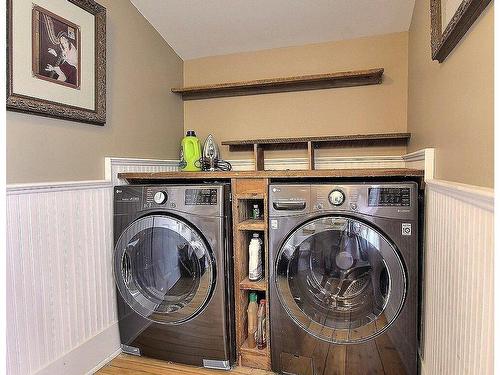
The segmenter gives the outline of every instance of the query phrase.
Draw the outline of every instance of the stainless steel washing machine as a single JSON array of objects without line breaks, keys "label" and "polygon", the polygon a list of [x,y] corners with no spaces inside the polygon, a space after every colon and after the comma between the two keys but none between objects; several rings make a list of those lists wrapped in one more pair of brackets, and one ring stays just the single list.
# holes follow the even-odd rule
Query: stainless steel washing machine
[{"label": "stainless steel washing machine", "polygon": [[284,184],[274,183],[269,186],[270,316],[272,360],[272,369],[279,373],[304,375],[417,374],[418,242],[418,187],[416,183],[400,183]]},{"label": "stainless steel washing machine", "polygon": [[119,326],[123,352],[171,361],[207,367],[229,369],[235,358],[231,228],[230,189],[228,184],[117,186],[114,190],[114,231],[115,245],[113,265],[117,291]]}]

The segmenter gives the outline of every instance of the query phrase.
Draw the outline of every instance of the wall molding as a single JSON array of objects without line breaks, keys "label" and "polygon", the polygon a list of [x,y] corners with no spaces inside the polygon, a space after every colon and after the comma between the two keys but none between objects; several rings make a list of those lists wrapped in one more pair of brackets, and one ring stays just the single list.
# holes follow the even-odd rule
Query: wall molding
[{"label": "wall molding", "polygon": [[435,148],[426,148],[402,156],[406,168],[419,169],[424,169],[424,179],[425,181],[434,179],[435,157]]},{"label": "wall molding", "polygon": [[428,189],[456,199],[466,203],[490,212],[494,212],[494,189],[476,186],[443,180],[434,179],[425,182]]},{"label": "wall molding", "polygon": [[14,184],[10,184],[6,186],[7,195],[42,193],[61,191],[81,190],[92,189],[100,189],[110,187],[112,187],[110,181],[102,180],[90,180],[88,181],[79,181],[57,182],[36,183]]},{"label": "wall molding", "polygon": [[[114,358],[121,353],[120,342],[118,331],[118,323],[116,323],[88,340],[39,371],[34,374],[39,375],[70,374],[84,374],[91,375],[101,368]],[[103,353],[112,353],[104,358]]]}]

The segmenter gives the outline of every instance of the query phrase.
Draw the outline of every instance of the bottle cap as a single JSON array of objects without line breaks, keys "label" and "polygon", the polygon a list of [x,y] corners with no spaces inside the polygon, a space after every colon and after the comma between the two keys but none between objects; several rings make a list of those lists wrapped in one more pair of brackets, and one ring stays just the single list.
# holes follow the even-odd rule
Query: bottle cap
[{"label": "bottle cap", "polygon": [[255,293],[250,293],[250,297],[249,298],[250,302],[257,302],[257,294]]},{"label": "bottle cap", "polygon": [[194,130],[188,130],[186,134],[186,136],[196,136],[196,135]]},{"label": "bottle cap", "polygon": [[260,302],[260,304],[266,304],[266,300],[265,299],[261,299]]},{"label": "bottle cap", "polygon": [[253,206],[254,208],[258,208],[258,204],[254,204]]},{"label": "bottle cap", "polygon": [[253,238],[259,238],[259,234],[257,233],[253,233]]}]

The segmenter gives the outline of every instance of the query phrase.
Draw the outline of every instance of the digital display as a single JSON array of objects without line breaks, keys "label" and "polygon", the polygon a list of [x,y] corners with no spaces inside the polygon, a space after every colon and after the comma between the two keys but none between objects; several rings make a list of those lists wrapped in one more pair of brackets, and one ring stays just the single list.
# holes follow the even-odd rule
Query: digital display
[{"label": "digital display", "polygon": [[186,189],[185,194],[185,205],[217,205],[217,189]]},{"label": "digital display", "polygon": [[410,188],[368,188],[368,206],[410,206]]}]

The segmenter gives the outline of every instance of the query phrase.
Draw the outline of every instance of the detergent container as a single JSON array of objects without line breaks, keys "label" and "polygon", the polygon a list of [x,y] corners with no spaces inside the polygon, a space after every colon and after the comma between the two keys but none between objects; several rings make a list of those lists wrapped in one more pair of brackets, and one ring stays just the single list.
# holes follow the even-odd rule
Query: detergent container
[{"label": "detergent container", "polygon": [[201,171],[201,165],[199,161],[202,155],[201,150],[201,145],[200,141],[196,136],[195,132],[190,130],[182,140],[181,142],[180,163],[180,169],[183,171]]}]

